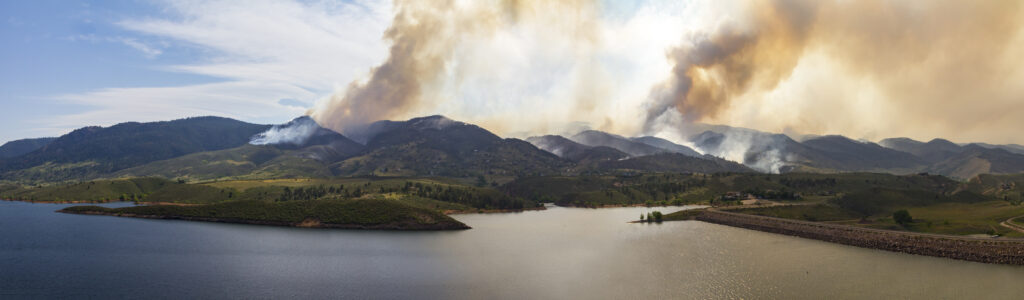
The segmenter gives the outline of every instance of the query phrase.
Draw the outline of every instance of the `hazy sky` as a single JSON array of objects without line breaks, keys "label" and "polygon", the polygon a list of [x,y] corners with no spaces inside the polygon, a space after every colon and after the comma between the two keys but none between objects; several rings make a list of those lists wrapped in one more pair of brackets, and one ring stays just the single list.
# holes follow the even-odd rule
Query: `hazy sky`
[{"label": "hazy sky", "polygon": [[655,134],[676,140],[690,122],[719,123],[776,132],[844,135],[875,140],[898,135],[925,140],[941,136],[960,142],[1024,143],[1024,60],[1023,4],[1018,1],[564,1],[362,1],[153,1],[0,1],[0,83],[0,142],[21,138],[60,135],[78,127],[207,115],[225,116],[258,123],[281,123],[314,109],[317,120],[339,130],[378,118],[403,118],[436,113],[478,124],[506,136],[570,132],[589,127],[624,134]]}]

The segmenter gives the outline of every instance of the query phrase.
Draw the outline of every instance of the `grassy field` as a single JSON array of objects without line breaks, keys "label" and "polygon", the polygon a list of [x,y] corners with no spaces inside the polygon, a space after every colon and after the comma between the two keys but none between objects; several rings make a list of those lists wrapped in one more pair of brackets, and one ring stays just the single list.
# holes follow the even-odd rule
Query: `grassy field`
[{"label": "grassy field", "polygon": [[440,201],[428,198],[396,193],[389,193],[387,194],[379,195],[380,198],[396,201],[415,207],[426,209],[432,209],[442,211],[469,212],[475,210],[475,208],[468,206],[456,203]]},{"label": "grassy field", "polygon": [[[761,182],[754,176],[735,175],[717,179],[718,183],[708,183],[704,188],[720,191],[724,186],[735,190],[737,186],[748,185],[765,186],[766,182],[776,182],[801,193],[801,199],[781,203],[795,203],[800,202],[817,204],[737,209],[731,211],[743,213],[800,220],[825,222],[881,229],[956,235],[992,234],[1010,237],[1024,237],[1022,233],[1000,226],[1000,223],[1012,217],[1024,215],[1024,206],[1017,198],[1024,183],[1024,175],[984,175],[967,182],[953,181],[940,176],[922,175],[897,176],[882,174],[853,173],[849,174],[805,174],[761,175]],[[915,221],[907,224],[897,224],[892,217],[894,211],[906,209]],[[666,215],[666,220],[679,219],[692,219],[692,213]]]},{"label": "grassy field", "polygon": [[699,215],[703,213],[704,209],[689,209],[687,210],[683,210],[668,214],[663,217],[663,221],[681,221],[692,220]]},{"label": "grassy field", "polygon": [[820,204],[816,205],[778,206],[774,207],[752,208],[730,210],[730,212],[735,212],[774,217],[811,221],[835,221],[856,220],[860,218],[857,214],[842,209],[834,205],[826,204]]},{"label": "grassy field", "polygon": [[[971,204],[957,203],[946,203],[929,206],[907,208],[910,214],[915,221],[906,228],[911,231],[950,234],[985,234],[992,233],[1009,236],[1024,237],[1024,234],[1008,229],[998,224],[1012,217],[1024,215],[1024,206],[1018,205],[1012,205],[1004,201],[991,201]],[[871,226],[889,228],[897,226],[890,218],[879,218],[879,223]]]},{"label": "grassy field", "polygon": [[891,213],[881,213],[863,217],[859,213],[843,209],[835,205],[829,204],[798,206],[786,206],[729,210],[733,212],[808,221],[823,221],[833,223],[879,229],[909,231],[927,233],[958,235],[983,234],[996,234],[1009,237],[1024,237],[1024,234],[1002,227],[1000,223],[1012,217],[1024,215],[1024,206],[1010,204],[1004,201],[988,201],[976,203],[941,203],[912,207],[904,207],[915,221],[902,226],[894,221]]},{"label": "grassy field", "polygon": [[234,196],[234,191],[227,189],[223,189],[207,186],[184,184],[158,178],[133,178],[131,179],[104,180],[76,183],[64,185],[41,187],[9,186],[0,191],[0,197],[13,200],[44,202],[101,202],[124,201],[155,202],[200,203],[211,203],[231,200]]},{"label": "grassy field", "polygon": [[457,180],[445,178],[423,178],[367,177],[357,177],[355,178],[307,178],[285,179],[245,180],[236,180],[205,182],[200,184],[218,188],[230,188],[243,192],[251,188],[258,188],[270,186],[285,187],[306,187],[324,185],[365,185],[371,189],[378,189],[381,187],[401,187],[407,182],[442,185],[462,186],[463,184]]},{"label": "grassy field", "polygon": [[251,201],[234,201],[212,204],[189,206],[159,205],[116,208],[107,208],[96,206],[76,206],[67,208],[61,211],[71,213],[94,213],[116,215],[137,215],[153,217],[191,219],[245,223],[321,227],[362,227],[382,229],[463,229],[469,227],[435,210],[418,207],[402,202],[381,197],[379,198],[277,202]]}]

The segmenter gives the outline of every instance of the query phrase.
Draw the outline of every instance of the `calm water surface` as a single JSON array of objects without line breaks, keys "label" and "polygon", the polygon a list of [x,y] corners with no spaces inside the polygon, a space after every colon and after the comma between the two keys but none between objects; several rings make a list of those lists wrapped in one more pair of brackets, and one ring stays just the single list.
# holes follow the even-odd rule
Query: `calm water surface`
[{"label": "calm water surface", "polygon": [[[68,205],[40,204],[0,201],[0,298],[53,297],[94,298],[468,298],[482,299],[619,298],[804,298],[1019,299],[1024,296],[1024,267],[982,264],[864,249],[698,222],[670,222],[659,225],[626,224],[636,218],[646,208],[585,209],[563,208],[511,214],[463,215],[454,216],[475,229],[455,232],[395,232],[326,230],[60,214],[52,212]],[[658,208],[664,212],[681,208]]]}]

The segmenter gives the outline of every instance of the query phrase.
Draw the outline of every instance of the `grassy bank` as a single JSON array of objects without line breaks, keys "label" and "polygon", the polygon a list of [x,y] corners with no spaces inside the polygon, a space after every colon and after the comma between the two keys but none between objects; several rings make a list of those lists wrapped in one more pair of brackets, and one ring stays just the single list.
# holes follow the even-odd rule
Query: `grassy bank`
[{"label": "grassy bank", "polygon": [[189,206],[158,205],[115,208],[107,208],[96,206],[75,206],[66,208],[60,211],[65,213],[109,215],[131,217],[204,221],[307,227],[375,229],[414,230],[432,230],[469,229],[466,225],[436,210],[418,207],[394,200],[381,198],[369,199],[327,200],[281,202],[247,201],[235,201],[212,204]]},{"label": "grassy bank", "polygon": [[[806,221],[826,222],[867,228],[951,235],[970,235],[974,234],[997,235],[1009,237],[1024,237],[1024,234],[998,225],[1003,221],[1016,216],[1024,215],[1024,206],[1010,204],[1004,201],[986,201],[977,203],[940,203],[918,206],[901,206],[887,209],[880,213],[866,215],[831,204],[800,206],[786,206],[729,210],[731,212]],[[906,209],[914,220],[904,224],[898,224],[893,220],[891,210]]]}]

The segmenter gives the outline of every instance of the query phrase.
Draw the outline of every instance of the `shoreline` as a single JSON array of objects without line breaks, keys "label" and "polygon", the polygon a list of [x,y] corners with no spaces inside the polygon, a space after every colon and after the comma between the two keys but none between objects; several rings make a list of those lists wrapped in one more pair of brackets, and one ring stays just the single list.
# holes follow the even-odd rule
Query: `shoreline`
[{"label": "shoreline", "polygon": [[[190,203],[168,202],[143,202],[121,201],[36,201],[26,200],[0,199],[2,201],[30,203],[37,204],[97,204],[120,203],[131,203],[137,206],[158,206],[162,205],[171,206],[198,206],[216,203]],[[541,205],[540,207],[526,208],[518,210],[512,209],[489,209],[467,210],[444,210],[440,212],[446,215],[473,214],[513,213],[519,213],[529,211],[542,211],[548,209]]]},{"label": "shoreline", "polygon": [[347,224],[322,223],[316,220],[307,219],[297,223],[292,222],[233,219],[180,216],[150,215],[127,214],[96,212],[76,212],[62,209],[55,212],[69,214],[107,216],[148,219],[174,220],[208,222],[253,225],[259,225],[285,227],[332,229],[349,229],[372,230],[401,231],[434,231],[465,230],[473,228],[464,224],[460,226],[455,224],[429,225],[413,223],[377,224],[373,225]]},{"label": "shoreline", "polygon": [[707,210],[692,218],[699,221],[759,231],[793,236],[852,246],[911,254],[930,256],[985,263],[1016,265],[1024,266],[1024,239],[1002,239],[978,238],[883,230],[833,224],[803,221],[712,210]]},{"label": "shoreline", "polygon": [[489,209],[467,210],[445,210],[441,211],[443,214],[448,215],[475,214],[487,214],[510,213],[520,213],[528,211],[542,211],[548,209],[542,205],[541,207],[518,209],[520,210],[510,209]]},{"label": "shoreline", "polygon": [[132,201],[119,200],[103,201],[74,200],[72,201],[45,201],[27,200],[5,199],[0,199],[1,201],[18,202],[32,203],[43,204],[104,204],[109,203],[132,202]]}]

